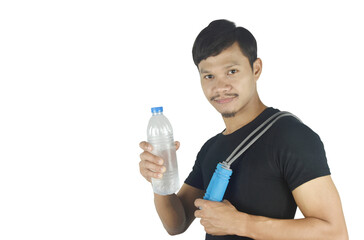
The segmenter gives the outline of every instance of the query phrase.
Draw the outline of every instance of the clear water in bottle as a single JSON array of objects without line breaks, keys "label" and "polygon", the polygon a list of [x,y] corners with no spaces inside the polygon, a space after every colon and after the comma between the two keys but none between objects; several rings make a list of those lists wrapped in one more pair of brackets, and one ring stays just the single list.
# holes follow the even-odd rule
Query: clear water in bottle
[{"label": "clear water in bottle", "polygon": [[169,121],[163,114],[163,107],[157,107],[151,109],[153,114],[149,121],[147,132],[147,137],[148,141],[153,147],[152,153],[163,158],[166,169],[161,179],[152,178],[153,191],[160,195],[167,195],[175,193],[180,187],[179,180],[177,160],[172,127]]}]

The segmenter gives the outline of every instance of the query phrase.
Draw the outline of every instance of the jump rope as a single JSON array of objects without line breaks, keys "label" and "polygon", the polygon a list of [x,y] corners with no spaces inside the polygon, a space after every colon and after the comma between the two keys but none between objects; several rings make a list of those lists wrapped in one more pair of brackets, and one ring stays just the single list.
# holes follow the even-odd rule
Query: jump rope
[{"label": "jump rope", "polygon": [[[243,153],[263,135],[273,124],[283,117],[290,116],[294,117],[300,121],[300,119],[294,115],[288,112],[282,111],[283,112],[278,112],[271,116],[246,137],[236,148],[224,162],[218,163],[215,171],[210,181],[205,194],[203,198],[206,200],[215,201],[221,202],[226,190],[229,183],[230,178],[232,174],[232,170],[230,167]],[[248,144],[247,142],[260,130],[261,130]],[[242,149],[239,151],[240,147]],[[246,144],[244,148],[244,144]],[[265,128],[262,130],[260,129]]]}]

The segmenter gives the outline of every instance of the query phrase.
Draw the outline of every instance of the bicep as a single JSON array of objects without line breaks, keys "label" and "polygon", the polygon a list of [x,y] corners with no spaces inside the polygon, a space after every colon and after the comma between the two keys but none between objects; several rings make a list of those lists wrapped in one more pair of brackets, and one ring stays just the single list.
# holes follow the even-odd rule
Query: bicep
[{"label": "bicep", "polygon": [[194,202],[197,198],[202,198],[204,193],[204,191],[200,189],[191,186],[187,184],[183,184],[180,190],[177,194],[178,197],[182,203],[185,210],[186,216],[186,228],[192,223],[195,218],[194,213],[195,212],[197,208],[195,207]]},{"label": "bicep", "polygon": [[332,224],[344,224],[344,218],[340,198],[335,186],[330,176],[325,176],[323,177],[319,177],[305,183],[298,187],[292,192],[296,202],[302,213],[306,217],[312,217],[320,219],[328,222]]}]

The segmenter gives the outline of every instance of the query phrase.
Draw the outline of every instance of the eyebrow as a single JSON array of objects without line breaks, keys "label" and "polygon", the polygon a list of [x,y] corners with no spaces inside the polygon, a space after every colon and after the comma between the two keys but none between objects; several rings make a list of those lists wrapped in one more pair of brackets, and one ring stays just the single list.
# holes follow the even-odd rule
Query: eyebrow
[{"label": "eyebrow", "polygon": [[202,74],[209,73],[209,71],[202,69],[200,69],[200,73]]},{"label": "eyebrow", "polygon": [[[228,65],[227,65],[223,68],[226,69],[231,68],[232,67],[240,65],[237,63],[233,63]],[[210,71],[203,69],[201,69],[200,72],[201,74],[210,73]]]},{"label": "eyebrow", "polygon": [[240,65],[236,63],[235,63],[228,65],[224,67],[226,69],[236,66]]}]

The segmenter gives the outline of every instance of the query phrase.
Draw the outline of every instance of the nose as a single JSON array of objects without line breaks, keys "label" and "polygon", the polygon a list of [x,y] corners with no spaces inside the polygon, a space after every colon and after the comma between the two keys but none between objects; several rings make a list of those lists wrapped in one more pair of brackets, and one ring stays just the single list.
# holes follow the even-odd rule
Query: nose
[{"label": "nose", "polygon": [[215,85],[214,88],[214,92],[217,93],[223,93],[228,92],[230,91],[232,87],[229,82],[226,76],[222,76],[220,77],[216,77]]}]

